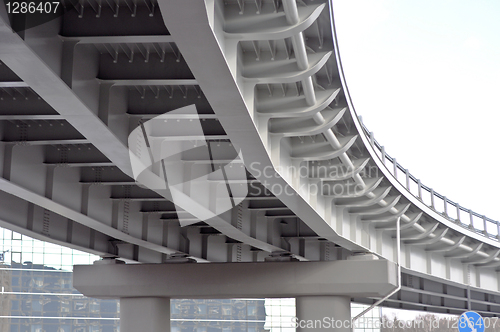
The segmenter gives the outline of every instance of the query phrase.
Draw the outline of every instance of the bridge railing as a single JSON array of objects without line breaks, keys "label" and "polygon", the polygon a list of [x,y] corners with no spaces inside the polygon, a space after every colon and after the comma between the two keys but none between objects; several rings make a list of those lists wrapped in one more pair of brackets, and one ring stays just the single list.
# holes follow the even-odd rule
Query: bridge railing
[{"label": "bridge railing", "polygon": [[489,218],[464,207],[459,204],[448,199],[447,197],[436,192],[431,188],[421,183],[421,181],[413,175],[405,168],[397,162],[397,159],[388,155],[383,146],[375,140],[373,132],[369,131],[362,121],[361,116],[359,116],[359,120],[362,126],[364,133],[368,138],[372,147],[381,161],[401,185],[405,187],[412,195],[445,218],[471,231],[475,232],[491,239],[500,240],[500,222]]}]

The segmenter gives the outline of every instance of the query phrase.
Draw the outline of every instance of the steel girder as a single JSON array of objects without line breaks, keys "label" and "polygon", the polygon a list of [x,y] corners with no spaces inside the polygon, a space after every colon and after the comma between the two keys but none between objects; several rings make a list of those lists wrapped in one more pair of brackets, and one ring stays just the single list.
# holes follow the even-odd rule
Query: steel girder
[{"label": "steel girder", "polygon": [[[352,107],[344,81],[334,32],[330,2],[318,1],[163,0],[158,3],[145,1],[132,8],[124,2],[120,11],[106,4],[97,15],[89,0],[81,7],[65,2],[65,16],[17,34],[12,31],[4,8],[0,8],[0,98],[2,199],[0,213],[2,225],[38,238],[107,256],[142,262],[163,262],[172,255],[184,255],[200,261],[261,261],[282,251],[304,261],[344,259],[350,252],[374,252],[383,258],[394,259],[395,222],[402,218],[403,264],[407,270],[444,285],[469,285],[490,294],[500,291],[498,271],[500,242],[464,228],[427,206],[420,195],[415,196],[395,178],[373,140],[364,129]],[[175,205],[168,199],[133,181],[127,146],[127,136],[138,124],[155,116],[194,103],[209,132],[206,138],[218,143],[219,152],[215,162],[224,163],[235,155],[234,143],[242,150],[247,168],[249,196],[236,209],[213,220],[200,221],[198,211]],[[160,140],[195,143],[200,138],[187,132],[183,135],[164,135]],[[185,158],[186,167],[194,168],[209,161],[202,156],[190,155]],[[190,119],[173,116],[171,120],[186,128]],[[180,227],[179,216],[192,220],[189,226]]]}]

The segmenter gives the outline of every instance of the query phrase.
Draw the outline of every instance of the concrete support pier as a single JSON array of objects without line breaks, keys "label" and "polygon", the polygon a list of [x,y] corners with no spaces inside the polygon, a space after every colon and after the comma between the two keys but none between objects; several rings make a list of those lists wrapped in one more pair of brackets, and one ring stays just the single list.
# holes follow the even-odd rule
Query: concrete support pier
[{"label": "concrete support pier", "polygon": [[296,317],[297,332],[327,331],[344,332],[351,332],[351,313],[350,306],[351,298],[346,296],[300,296],[296,298]]},{"label": "concrete support pier", "polygon": [[136,332],[140,331],[149,332],[170,332],[170,299],[166,297],[159,298],[151,297],[139,298],[120,298],[120,332]]},{"label": "concrete support pier", "polygon": [[[397,287],[397,269],[394,263],[383,260],[341,260],[325,262],[276,262],[254,263],[192,263],[170,264],[110,264],[86,266],[74,266],[73,286],[86,296],[100,298],[119,298],[121,302],[121,332],[161,332],[170,331],[170,298],[194,299],[199,298],[219,299],[228,298],[296,298],[299,331],[328,330],[327,321],[334,324],[336,332],[350,331],[350,302],[352,297],[382,297]],[[311,328],[300,320],[321,320],[327,325],[321,325]],[[337,320],[343,321],[341,327]]]}]

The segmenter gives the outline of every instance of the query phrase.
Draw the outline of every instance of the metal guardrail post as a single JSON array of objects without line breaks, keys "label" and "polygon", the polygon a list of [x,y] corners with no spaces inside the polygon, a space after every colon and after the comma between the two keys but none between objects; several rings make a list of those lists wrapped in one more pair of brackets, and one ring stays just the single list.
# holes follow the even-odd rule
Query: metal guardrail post
[{"label": "metal guardrail post", "polygon": [[483,215],[483,225],[484,229],[483,233],[487,236],[488,236],[487,225],[487,220],[486,216]]},{"label": "metal guardrail post", "polygon": [[446,196],[443,196],[444,207],[444,211],[443,211],[445,216],[448,217],[447,202],[447,200]]},{"label": "metal guardrail post", "polygon": [[[460,213],[461,208],[460,204],[449,201],[446,197],[435,193],[433,189],[427,187],[422,184],[420,179],[415,179],[410,173],[408,169],[403,169],[401,166],[401,170],[405,172],[407,190],[411,193],[410,188],[410,180],[413,179],[417,185],[417,195],[413,195],[436,212],[440,212],[436,210],[435,201],[435,196],[442,197],[444,210],[442,213],[446,218],[450,219],[448,212],[448,203],[455,205],[456,211],[457,213],[456,222],[462,224]],[[369,138],[370,144],[375,151],[375,147],[379,148],[380,154],[380,159],[386,167],[386,158],[393,163],[393,167],[392,171],[393,175],[398,182],[403,185],[402,181],[398,180],[398,166],[397,159],[389,157],[387,154],[384,146],[380,145],[375,139],[374,132],[369,132],[367,128],[363,125],[362,116],[357,116],[362,126],[364,134]],[[482,216],[484,230],[480,233],[489,238],[489,234],[487,228],[487,222],[495,223],[497,227],[497,233],[496,237],[500,242],[500,222],[487,219],[485,216]],[[464,212],[468,212],[470,217],[470,223],[468,228],[475,231],[476,229],[474,225],[474,217],[475,213],[470,210],[463,209]],[[430,192],[430,205],[427,205],[423,200],[422,189],[423,187]],[[388,167],[389,171],[392,170]]]},{"label": "metal guardrail post", "polygon": [[397,176],[397,164],[398,166],[396,158],[393,158],[392,163],[393,161],[393,174],[396,179],[398,179]]},{"label": "metal guardrail post", "polygon": [[434,191],[431,187],[430,191],[431,197],[431,208],[435,210],[434,194]]}]

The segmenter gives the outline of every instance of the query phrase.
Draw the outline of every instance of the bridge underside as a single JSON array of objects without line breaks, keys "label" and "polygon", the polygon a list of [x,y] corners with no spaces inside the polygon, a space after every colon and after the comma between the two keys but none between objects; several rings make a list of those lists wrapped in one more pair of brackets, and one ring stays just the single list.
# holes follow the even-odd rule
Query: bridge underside
[{"label": "bridge underside", "polygon": [[[331,3],[321,0],[308,1],[172,0],[105,3],[97,9],[91,0],[75,5],[63,0],[65,15],[39,26],[15,33],[4,7],[0,8],[0,219],[0,225],[33,237],[127,262],[162,263],[178,259],[226,263],[276,261],[341,261],[354,254],[373,252],[381,258],[396,261],[395,239],[396,221],[402,220],[402,290],[385,302],[386,306],[457,314],[468,308],[488,316],[500,313],[500,244],[485,225],[482,233],[461,223],[459,205],[456,220],[436,210],[433,193],[430,206],[426,205],[421,185],[406,176],[406,187],[393,176],[401,171],[394,160],[392,174],[371,137],[367,135],[352,108],[342,73],[333,27]],[[184,153],[181,177],[228,163],[241,151],[243,158],[240,166],[245,168],[245,179],[210,177],[208,186],[195,182],[183,187],[187,200],[173,204],[172,199],[134,180],[128,148],[128,135],[141,124],[169,111],[164,121],[175,124],[176,130],[158,132],[154,139],[157,144],[175,144],[188,150],[207,140],[212,147],[212,154]],[[214,192],[228,185],[244,187],[248,195],[233,209],[209,219],[204,218],[214,200]],[[198,114],[194,117],[176,114],[173,110],[195,104]],[[351,294],[357,302],[374,303],[372,296]],[[203,136],[193,130],[192,121],[200,120]],[[208,204],[200,209],[200,198]]]}]

